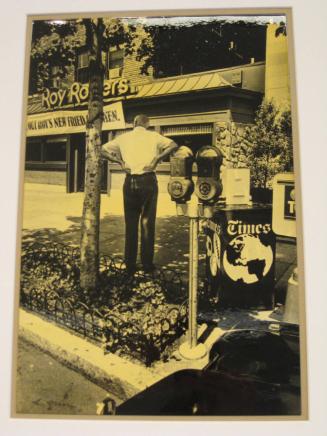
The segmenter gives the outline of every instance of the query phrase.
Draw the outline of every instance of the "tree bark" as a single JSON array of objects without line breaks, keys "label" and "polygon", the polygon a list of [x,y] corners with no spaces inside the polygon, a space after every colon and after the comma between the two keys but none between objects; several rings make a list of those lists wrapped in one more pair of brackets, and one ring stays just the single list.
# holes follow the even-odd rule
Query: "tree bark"
[{"label": "tree bark", "polygon": [[88,294],[92,292],[96,292],[98,282],[99,266],[99,244],[100,210],[101,170],[101,140],[103,113],[103,87],[104,71],[101,58],[101,37],[103,30],[100,18],[96,25],[89,21],[86,26],[89,41],[91,41],[89,70],[90,68],[89,91],[88,118],[86,129],[86,156],[85,179],[85,189],[81,232],[80,283],[82,290]]}]

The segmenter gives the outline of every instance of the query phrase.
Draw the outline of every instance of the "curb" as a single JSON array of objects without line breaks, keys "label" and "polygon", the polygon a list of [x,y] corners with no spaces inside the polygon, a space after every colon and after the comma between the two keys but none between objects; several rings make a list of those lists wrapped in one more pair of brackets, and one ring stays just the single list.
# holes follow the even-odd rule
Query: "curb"
[{"label": "curb", "polygon": [[116,396],[122,401],[124,401],[161,379],[162,375],[157,374],[151,369],[125,359],[113,354],[104,354],[101,348],[72,333],[21,308],[19,310],[19,336],[28,342],[50,355],[63,364],[80,373],[94,383]]},{"label": "curb", "polygon": [[[198,325],[198,339],[203,335],[207,336],[204,343],[209,352],[200,359],[194,360],[189,360],[182,357],[179,352],[175,352],[167,362],[158,361],[150,368],[136,362],[131,361],[113,354],[105,354],[100,347],[39,316],[22,308],[19,308],[19,320],[18,333],[21,338],[54,358],[64,365],[74,370],[105,390],[114,395],[123,402],[174,372],[185,369],[203,369],[208,363],[210,348],[225,331],[217,327],[207,334],[207,324]],[[181,337],[179,343],[186,338]]]}]

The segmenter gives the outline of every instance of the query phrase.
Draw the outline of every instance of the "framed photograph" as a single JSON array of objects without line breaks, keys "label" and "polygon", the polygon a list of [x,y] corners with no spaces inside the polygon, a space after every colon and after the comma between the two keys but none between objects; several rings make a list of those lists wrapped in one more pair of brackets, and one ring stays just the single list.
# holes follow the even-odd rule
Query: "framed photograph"
[{"label": "framed photograph", "polygon": [[12,415],[16,417],[120,419],[199,419],[304,420],[308,418],[302,228],[295,206],[300,204],[298,146],[291,11],[287,9],[245,10],[178,11],[37,15],[28,17],[23,134],[23,163],[19,255]]}]

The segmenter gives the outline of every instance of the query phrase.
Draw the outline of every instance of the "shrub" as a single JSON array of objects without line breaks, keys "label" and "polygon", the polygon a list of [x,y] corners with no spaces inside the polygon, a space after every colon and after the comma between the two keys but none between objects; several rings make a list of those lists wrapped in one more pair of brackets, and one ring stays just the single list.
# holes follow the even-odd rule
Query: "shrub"
[{"label": "shrub", "polygon": [[79,281],[79,253],[76,249],[54,243],[37,244],[23,243],[21,275],[21,304],[49,318],[90,338],[101,342],[105,352],[121,353],[130,355],[142,361],[147,365],[160,358],[174,341],[185,332],[187,319],[186,306],[167,303],[169,280],[158,277],[156,278],[138,274],[131,280],[125,273],[123,262],[119,259],[101,258],[99,287],[93,295],[82,291]]},{"label": "shrub", "polygon": [[247,164],[251,171],[251,182],[254,188],[270,188],[274,175],[280,172],[293,171],[292,123],[291,122],[291,112],[288,110],[281,113],[275,105],[271,102],[263,102],[256,113],[255,122],[252,127],[247,127],[244,136],[250,145],[247,156]]}]

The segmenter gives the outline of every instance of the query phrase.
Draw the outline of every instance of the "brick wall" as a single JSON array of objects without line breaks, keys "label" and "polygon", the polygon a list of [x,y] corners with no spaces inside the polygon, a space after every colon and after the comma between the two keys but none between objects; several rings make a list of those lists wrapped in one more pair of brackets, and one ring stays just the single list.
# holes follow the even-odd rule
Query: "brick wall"
[{"label": "brick wall", "polygon": [[134,55],[132,56],[126,56],[124,60],[124,67],[123,74],[124,78],[128,79],[132,85],[140,85],[146,83],[148,83],[152,79],[151,75],[142,75],[140,70],[142,66],[143,62],[139,61],[136,60],[136,56]]},{"label": "brick wall", "polygon": [[[130,81],[131,84],[141,84],[146,83],[152,80],[153,74],[152,68],[149,70],[148,74],[141,74],[141,68],[143,64],[143,60],[141,61],[137,61],[135,52],[133,54],[125,57],[124,61],[124,65],[123,76]],[[137,29],[137,34],[139,35],[135,38],[134,43],[135,50],[139,48],[142,42],[142,40],[146,35],[144,30],[140,25]]]}]

